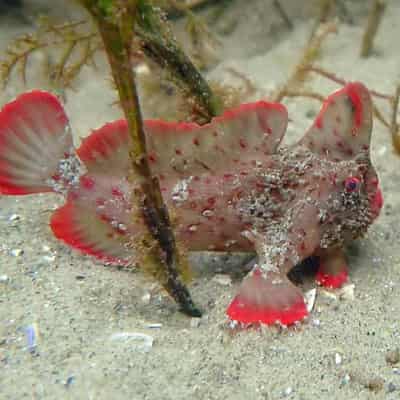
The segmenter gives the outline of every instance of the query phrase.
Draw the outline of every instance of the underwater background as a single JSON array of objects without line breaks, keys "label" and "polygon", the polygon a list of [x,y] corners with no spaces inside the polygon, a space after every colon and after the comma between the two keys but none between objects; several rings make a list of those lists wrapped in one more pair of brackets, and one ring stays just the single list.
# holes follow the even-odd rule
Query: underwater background
[{"label": "underwater background", "polygon": [[[189,284],[192,295],[204,312],[202,319],[192,319],[178,312],[175,304],[158,285],[139,273],[109,266],[72,250],[54,238],[48,225],[50,215],[63,201],[53,194],[0,198],[0,399],[226,399],[381,399],[397,399],[400,395],[400,293],[400,228],[399,155],[394,145],[398,115],[391,101],[377,97],[373,99],[382,117],[375,117],[372,144],[372,159],[380,178],[385,204],[380,216],[367,235],[349,246],[350,283],[343,290],[331,292],[318,287],[310,318],[304,323],[292,329],[264,328],[233,332],[227,327],[225,311],[242,277],[241,267],[246,258],[242,255],[197,254],[192,256],[196,278]],[[284,143],[292,143],[310,126],[321,105],[318,96],[326,96],[341,85],[333,80],[360,81],[373,90],[393,97],[400,82],[400,54],[398,40],[400,33],[400,1],[391,0],[375,2],[359,0],[325,1],[216,0],[212,1],[187,1],[192,11],[174,8],[174,2],[164,1],[173,30],[184,49],[228,106],[259,99],[282,101],[287,106],[290,119]],[[26,64],[24,84],[19,65],[13,70],[0,96],[2,105],[28,89],[39,88],[56,92],[63,100],[71,123],[76,144],[93,129],[122,116],[104,57],[100,53],[94,57],[96,66],[84,65],[72,81],[61,81],[57,75],[57,61],[64,47],[34,51]],[[56,24],[89,18],[76,3],[65,0],[0,0],[0,58],[6,61],[9,45],[19,36],[35,32],[49,22]],[[137,73],[144,118],[196,119],[177,85],[172,83],[166,71],[144,61],[139,53],[137,57]],[[359,56],[373,3],[386,5],[367,57]],[[304,291],[315,287],[308,276],[300,276]],[[79,59],[79,49],[72,64]]]}]

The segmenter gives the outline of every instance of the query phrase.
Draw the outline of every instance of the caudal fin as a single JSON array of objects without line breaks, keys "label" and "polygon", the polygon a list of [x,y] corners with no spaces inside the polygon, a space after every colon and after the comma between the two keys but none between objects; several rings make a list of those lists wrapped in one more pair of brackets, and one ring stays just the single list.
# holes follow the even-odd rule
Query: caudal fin
[{"label": "caudal fin", "polygon": [[15,100],[5,105],[0,112],[0,194],[19,195],[42,192],[61,191],[79,177],[78,171],[80,167],[80,162],[75,156],[68,119],[57,97],[47,92],[36,90],[21,95]]}]

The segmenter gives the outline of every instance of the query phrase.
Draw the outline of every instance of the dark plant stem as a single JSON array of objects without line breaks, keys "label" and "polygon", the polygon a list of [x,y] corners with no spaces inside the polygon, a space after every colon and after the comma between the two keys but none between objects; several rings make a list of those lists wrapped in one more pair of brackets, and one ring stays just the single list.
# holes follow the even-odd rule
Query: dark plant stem
[{"label": "dark plant stem", "polygon": [[181,310],[191,316],[199,317],[201,313],[194,304],[186,287],[182,281],[179,272],[181,270],[179,253],[171,226],[167,208],[163,202],[158,178],[152,176],[146,150],[146,140],[131,58],[131,46],[133,40],[137,0],[80,0],[93,17],[98,27],[107,55],[111,70],[118,92],[121,105],[128,123],[129,130],[132,140],[132,146],[130,150],[133,178],[140,183],[141,193],[136,195],[133,200],[140,203],[144,219],[150,235],[157,243],[156,250],[150,250],[149,260],[157,266],[154,274],[167,291],[179,305]]},{"label": "dark plant stem", "polygon": [[141,42],[141,47],[145,54],[162,68],[166,68],[171,74],[175,81],[186,89],[187,93],[195,98],[198,104],[202,109],[206,121],[210,121],[214,116],[219,115],[222,111],[222,103],[218,97],[214,94],[209,85],[186,54],[181,48],[173,36],[169,27],[159,9],[152,6],[145,0],[138,0],[138,5],[139,11],[136,20],[135,31],[137,36]]}]

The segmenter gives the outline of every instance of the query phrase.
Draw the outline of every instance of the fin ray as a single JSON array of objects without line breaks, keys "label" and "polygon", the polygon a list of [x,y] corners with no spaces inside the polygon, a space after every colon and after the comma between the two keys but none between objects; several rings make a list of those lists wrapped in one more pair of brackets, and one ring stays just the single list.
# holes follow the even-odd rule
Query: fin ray
[{"label": "fin ray", "polygon": [[73,148],[72,140],[67,117],[62,106],[56,97],[50,93],[38,90],[34,90],[23,94],[4,106],[0,113],[0,193],[14,195],[53,191],[53,187],[49,181],[58,171],[59,162],[63,159],[70,156]]}]

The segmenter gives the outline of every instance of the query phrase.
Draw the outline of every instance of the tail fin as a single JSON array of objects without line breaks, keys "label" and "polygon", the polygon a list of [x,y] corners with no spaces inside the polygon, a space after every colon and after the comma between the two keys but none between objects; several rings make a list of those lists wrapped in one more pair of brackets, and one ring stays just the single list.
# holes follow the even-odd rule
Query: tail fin
[{"label": "tail fin", "polygon": [[5,105],[0,113],[0,194],[19,195],[34,193],[54,191],[59,192],[64,190],[73,181],[79,177],[80,161],[75,157],[70,129],[67,117],[61,104],[55,96],[47,92],[36,90],[22,94],[15,100]]}]

